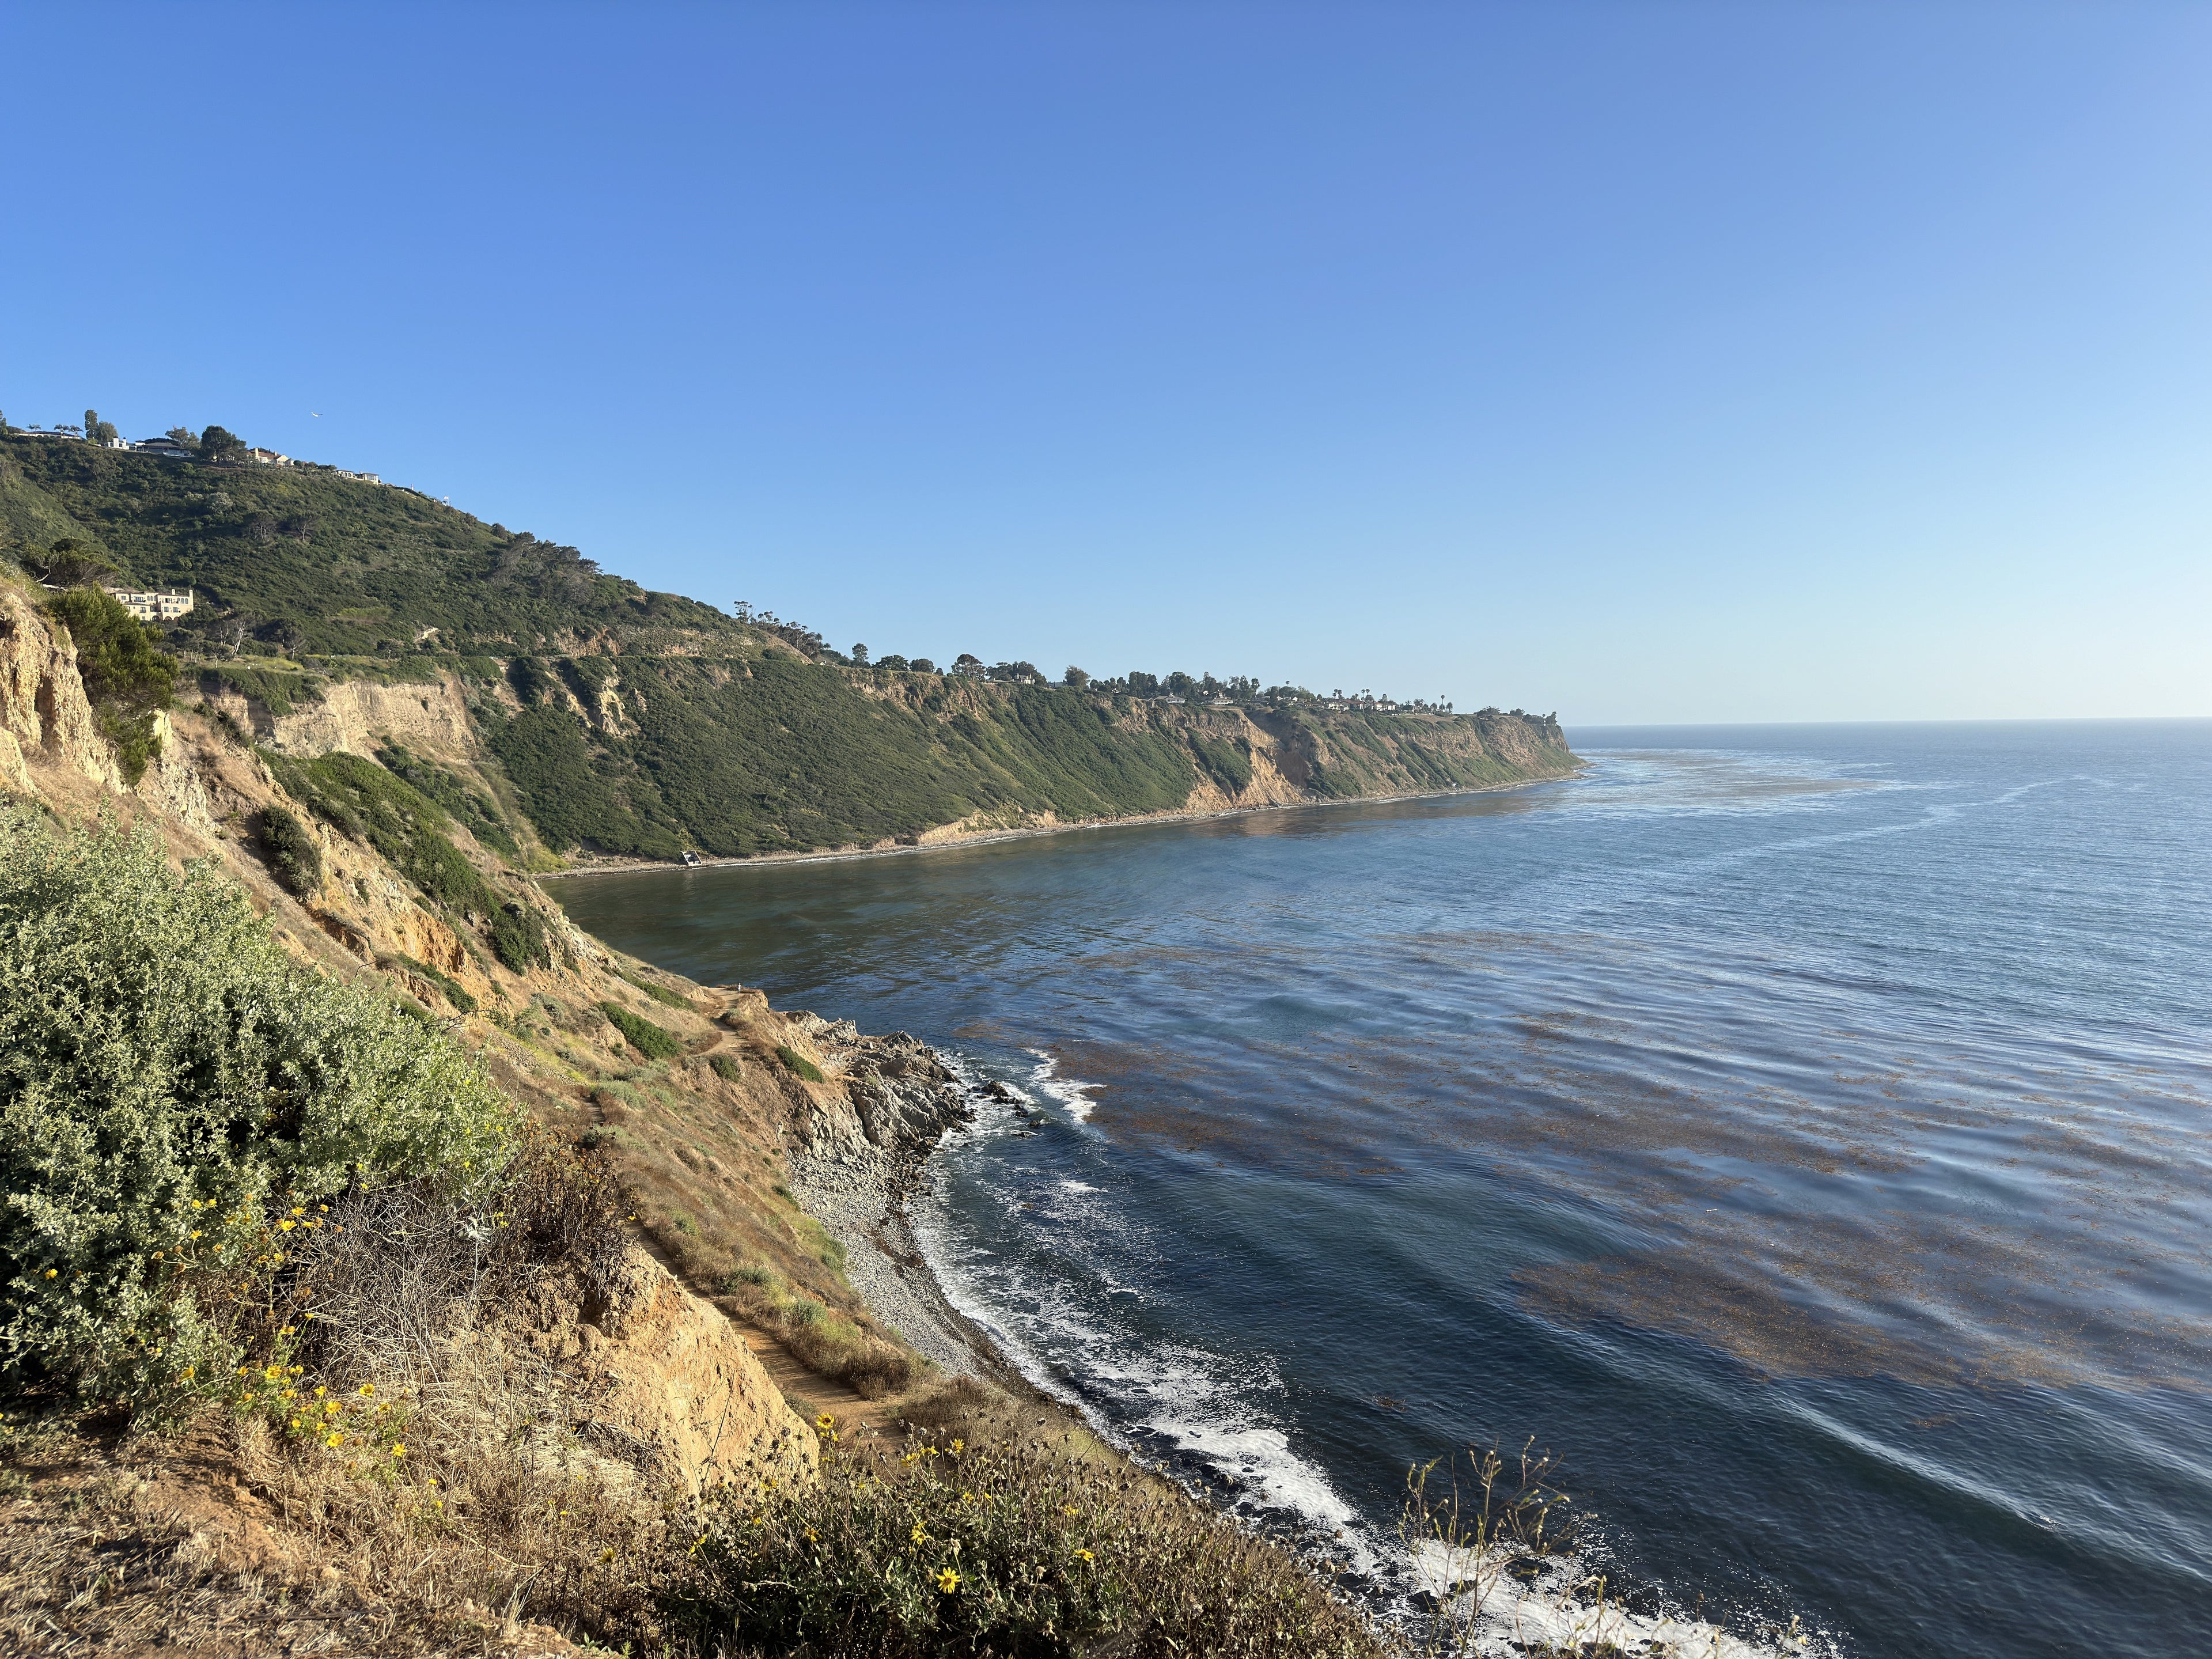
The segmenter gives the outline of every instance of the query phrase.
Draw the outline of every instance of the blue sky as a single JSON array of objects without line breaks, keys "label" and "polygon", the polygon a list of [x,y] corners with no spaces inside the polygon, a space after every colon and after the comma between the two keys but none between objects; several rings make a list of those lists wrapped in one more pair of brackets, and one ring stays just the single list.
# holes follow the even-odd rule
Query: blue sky
[{"label": "blue sky", "polygon": [[408,482],[662,588],[762,605],[878,652],[1226,673],[1558,711],[1570,722],[2212,714],[2212,9],[2175,5],[1775,4],[1711,4],[16,7],[0,16],[7,191],[0,217],[0,409],[17,424],[76,420],[88,404],[137,436],[184,422]]}]

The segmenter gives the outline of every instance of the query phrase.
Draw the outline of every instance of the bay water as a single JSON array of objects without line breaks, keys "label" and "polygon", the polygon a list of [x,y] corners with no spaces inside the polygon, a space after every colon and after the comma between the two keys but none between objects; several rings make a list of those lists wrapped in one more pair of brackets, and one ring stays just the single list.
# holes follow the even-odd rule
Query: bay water
[{"label": "bay water", "polygon": [[1469,1445],[1548,1449],[1585,1522],[1585,1563],[1633,1608],[1697,1613],[1746,1637],[1796,1620],[1836,1651],[1864,1656],[2151,1656],[2212,1651],[2212,722],[1571,730],[1583,775],[1509,792],[1102,829],[908,855],[607,876],[552,884],[579,923],[624,950],[702,981],[761,985],[779,1005],[920,1035],[1042,1109],[987,1111],[942,1149],[913,1217],[947,1291],[1030,1376],[1131,1448],[1205,1482],[1249,1518],[1326,1540],[1386,1600],[1407,1468]]}]

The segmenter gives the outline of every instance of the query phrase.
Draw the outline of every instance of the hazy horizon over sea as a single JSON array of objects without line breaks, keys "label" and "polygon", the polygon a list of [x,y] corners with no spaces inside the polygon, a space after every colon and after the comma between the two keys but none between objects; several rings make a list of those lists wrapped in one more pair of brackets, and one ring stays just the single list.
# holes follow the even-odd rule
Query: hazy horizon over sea
[{"label": "hazy horizon over sea", "polygon": [[762,985],[778,1004],[919,1034],[1043,1106],[1043,1129],[991,1115],[946,1143],[914,1216],[940,1279],[1035,1376],[1135,1449],[1218,1480],[1248,1515],[1296,1522],[1384,1563],[1407,1467],[1469,1443],[1548,1446],[1593,1522],[1591,1559],[1638,1607],[1698,1608],[1746,1635],[1796,1618],[1851,1655],[2163,1656],[2212,1644],[2212,1155],[2203,1139],[2212,1090],[2212,721],[1569,729],[1585,774],[1510,792],[1117,828],[882,860],[675,872],[555,884],[583,927],[694,978]]}]

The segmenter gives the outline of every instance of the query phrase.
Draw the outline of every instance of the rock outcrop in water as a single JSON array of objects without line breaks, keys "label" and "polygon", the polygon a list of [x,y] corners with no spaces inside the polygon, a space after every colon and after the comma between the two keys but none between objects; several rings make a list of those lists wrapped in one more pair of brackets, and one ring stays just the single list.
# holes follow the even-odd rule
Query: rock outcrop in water
[{"label": "rock outcrop in water", "polygon": [[808,1110],[801,1134],[809,1158],[883,1175],[909,1170],[924,1160],[946,1131],[973,1115],[957,1076],[929,1045],[903,1030],[880,1036],[863,1036],[851,1022],[830,1022],[802,1012],[787,1017],[787,1028],[803,1036],[844,1082],[842,1090],[823,1087],[808,1090]]}]

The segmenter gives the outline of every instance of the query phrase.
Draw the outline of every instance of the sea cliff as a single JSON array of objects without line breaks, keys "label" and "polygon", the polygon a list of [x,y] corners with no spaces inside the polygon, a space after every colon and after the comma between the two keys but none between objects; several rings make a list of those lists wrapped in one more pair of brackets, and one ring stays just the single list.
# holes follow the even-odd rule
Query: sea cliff
[{"label": "sea cliff", "polygon": [[190,591],[192,609],[164,623],[165,645],[184,665],[184,704],[214,713],[271,754],[307,763],[335,751],[383,759],[395,746],[445,769],[486,811],[503,856],[530,867],[862,850],[1152,816],[1486,787],[1565,775],[1577,766],[1554,718],[1493,709],[1463,714],[1204,677],[1173,696],[1149,675],[1049,683],[1026,662],[939,671],[922,658],[848,659],[798,625],[728,613],[605,573],[575,549],[483,521],[428,497],[320,471],[171,461],[19,434],[0,440],[0,549],[51,573],[67,567],[144,587]]},{"label": "sea cliff", "polygon": [[[976,1530],[963,1571],[1004,1550],[1008,1582],[1043,1586],[1079,1547],[1099,1575],[1082,1626],[1118,1652],[1371,1653],[1375,1641],[1305,1569],[1160,1483],[1139,1478],[1077,1421],[1024,1391],[936,1298],[903,1231],[899,1200],[940,1135],[971,1109],[963,1082],[922,1042],[773,1008],[756,989],[695,984],[622,956],[573,927],[520,867],[532,854],[429,697],[362,696],[288,753],[218,699],[160,711],[154,757],[130,783],[77,666],[75,642],[27,586],[0,584],[0,786],[33,809],[8,820],[9,855],[70,872],[131,871],[152,927],[173,881],[219,913],[231,891],[290,965],[247,997],[282,1029],[284,973],[343,988],[343,1018],[422,1052],[463,1056],[521,1143],[495,1187],[445,1185],[439,1170],[319,1169],[281,1151],[321,1208],[277,1188],[222,1218],[267,1240],[261,1255],[192,1270],[193,1295],[270,1302],[265,1316],[224,1315],[236,1371],[161,1370],[153,1394],[112,1393],[82,1404],[19,1376],[0,1421],[0,1463],[16,1498],[0,1583],[0,1635],[34,1650],[54,1637],[118,1648],[185,1640],[219,1626],[256,1652],[347,1642],[389,1652],[574,1651],[574,1638],[709,1652],[737,1628],[763,1633],[744,1578],[709,1569],[758,1546],[753,1516],[793,1529],[780,1571],[885,1572],[855,1537],[848,1561],[798,1547],[843,1504],[896,1501],[915,1511],[897,1529],[953,1534],[985,1514],[936,1507],[940,1487],[869,1449],[914,1428],[932,1449],[992,1449],[963,1477],[1010,1504],[1050,1501],[1054,1530]],[[64,1243],[52,1273],[8,1263],[11,1322],[80,1247]],[[41,1202],[36,1156],[14,1164],[16,1206]],[[69,1120],[53,1102],[23,1121],[33,1140]],[[1188,1578],[1188,1592],[1156,1605],[1133,1587]],[[214,971],[179,945],[179,975]],[[312,1071],[279,1091],[312,1098]],[[138,949],[105,924],[90,937]]]}]

